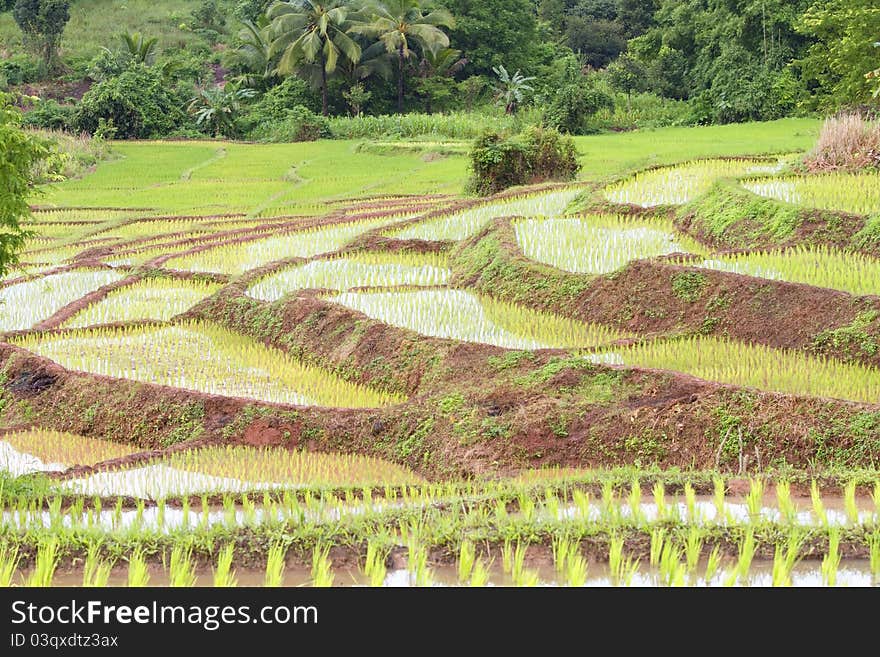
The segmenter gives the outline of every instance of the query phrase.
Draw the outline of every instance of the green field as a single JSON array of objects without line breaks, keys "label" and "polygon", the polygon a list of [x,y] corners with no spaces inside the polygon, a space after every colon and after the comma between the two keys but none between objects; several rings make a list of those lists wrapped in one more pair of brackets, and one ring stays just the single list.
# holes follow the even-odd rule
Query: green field
[{"label": "green field", "polygon": [[[762,185],[777,188],[792,175],[785,167],[815,143],[818,121],[789,119],[773,122],[576,137],[582,169],[576,182],[513,189],[487,200],[464,196],[469,160],[461,153],[426,157],[414,148],[361,151],[356,140],[264,145],[223,141],[113,142],[114,156],[83,177],[42,187],[33,198],[35,236],[2,287],[0,372],[6,381],[0,414],[0,498],[0,585],[226,585],[407,585],[871,586],[880,581],[880,480],[875,463],[880,436],[880,254],[867,238],[878,216],[822,210],[749,190],[759,165]],[[797,180],[803,192],[828,193],[828,181],[805,175]],[[731,243],[758,235],[763,247],[731,250]],[[787,159],[747,162],[728,158],[778,154]],[[386,566],[394,550],[407,556],[405,565]],[[330,556],[331,548],[351,556],[344,568]],[[870,171],[858,179],[868,189],[880,179]],[[619,189],[649,202],[622,203]],[[782,215],[785,230],[763,231]]]}]

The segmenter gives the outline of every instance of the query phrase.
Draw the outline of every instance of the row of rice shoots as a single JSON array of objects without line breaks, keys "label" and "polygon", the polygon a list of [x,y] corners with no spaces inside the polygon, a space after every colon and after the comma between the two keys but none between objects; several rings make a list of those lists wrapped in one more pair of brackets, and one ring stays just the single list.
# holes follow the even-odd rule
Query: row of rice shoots
[{"label": "row of rice shoots", "polygon": [[590,324],[473,294],[464,290],[441,289],[436,290],[377,292],[348,292],[329,297],[330,301],[343,305],[382,322],[415,331],[422,335],[495,345],[515,349],[564,348],[602,344],[624,337],[615,330],[598,324]]},{"label": "row of rice shoots", "polygon": [[649,221],[618,215],[595,215],[542,219],[527,219],[516,221],[514,225],[518,244],[526,257],[570,272],[594,274],[603,274],[615,271],[634,260],[678,253],[707,254],[705,248],[689,237],[677,233],[668,219],[658,219]]},{"label": "row of rice shoots", "polygon": [[696,336],[680,339],[645,342],[615,349],[614,353],[627,365],[684,372],[707,380],[789,394],[835,398],[875,404],[880,397],[880,370],[874,367],[846,363],[797,351],[778,349],[766,346],[739,342],[708,336]]},{"label": "row of rice shoots", "polygon": [[335,374],[297,361],[278,349],[266,346],[248,337],[207,322],[191,322],[175,326],[147,325],[137,327],[80,329],[46,337],[27,335],[13,340],[17,345],[51,359],[69,369],[221,395],[245,397],[270,402],[337,407],[377,407],[400,402],[401,397],[343,380]]},{"label": "row of rice shoots", "polygon": [[358,287],[431,286],[446,284],[451,274],[446,257],[438,254],[400,254],[373,252],[313,261],[274,273],[251,286],[247,291],[250,296],[265,301],[274,301],[291,292],[302,289],[332,289],[343,291]]},{"label": "row of rice shoots", "polygon": [[205,281],[159,278],[151,278],[138,281],[131,285],[111,291],[105,298],[87,307],[66,322],[63,326],[74,328],[129,321],[143,320],[166,321],[177,315],[186,311],[220,289],[221,285]]},{"label": "row of rice shoots", "polygon": [[723,254],[702,261],[696,266],[773,280],[779,280],[839,290],[858,295],[880,295],[880,260],[858,253],[849,253],[826,246],[798,247],[791,249],[753,253]]},{"label": "row of rice shoots", "polygon": [[0,437],[0,442],[6,442],[18,451],[33,455],[46,463],[60,463],[68,466],[79,465],[92,465],[99,462],[125,456],[142,450],[131,446],[100,439],[47,429],[37,428],[6,434]]},{"label": "row of rice shoots", "polygon": [[744,187],[755,194],[806,207],[847,212],[864,215],[870,215],[880,212],[880,173],[874,172],[848,173],[842,172],[833,172],[813,175],[791,176],[775,178],[759,178],[743,182]]},{"label": "row of rice shoots", "polygon": [[48,318],[65,306],[101,287],[121,280],[124,275],[112,269],[67,271],[13,284],[0,289],[0,331],[11,331],[31,328],[36,324]]},{"label": "row of rice shoots", "polygon": [[399,239],[446,240],[463,240],[477,233],[483,226],[496,217],[514,216],[531,217],[557,217],[563,215],[567,207],[583,190],[579,188],[565,188],[565,189],[531,194],[495,201],[469,208],[456,213],[427,220],[404,228],[398,231],[388,231],[389,235]]},{"label": "row of rice shoots", "polygon": [[394,222],[394,218],[384,217],[378,219],[345,223],[307,229],[252,241],[219,246],[194,254],[175,257],[167,261],[164,266],[169,269],[212,272],[237,275],[268,263],[292,257],[301,257],[306,258],[325,253],[334,252],[363,233],[375,228]]}]

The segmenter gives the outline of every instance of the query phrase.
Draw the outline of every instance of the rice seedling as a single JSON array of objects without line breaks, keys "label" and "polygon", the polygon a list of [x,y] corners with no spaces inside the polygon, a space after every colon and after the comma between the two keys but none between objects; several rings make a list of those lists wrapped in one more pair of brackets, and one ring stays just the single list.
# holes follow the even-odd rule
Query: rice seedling
[{"label": "rice seedling", "polygon": [[85,295],[105,285],[122,280],[123,274],[110,270],[78,270],[59,273],[10,285],[0,289],[0,331],[11,331],[31,328],[36,324],[50,317],[62,308]]},{"label": "rice seedling", "polygon": [[4,543],[0,545],[0,588],[6,588],[11,587],[20,562],[20,555],[18,547]]},{"label": "rice seedling", "polygon": [[422,587],[431,586],[433,583],[433,574],[428,566],[428,553],[427,549],[416,541],[413,541],[408,544],[408,560],[407,565],[411,580],[412,586]]},{"label": "rice seedling", "polygon": [[870,570],[875,579],[880,577],[880,531],[876,530],[868,537],[869,557],[869,564]]},{"label": "rice seedling", "polygon": [[[858,253],[848,253],[828,246],[820,245],[753,253],[723,254],[701,261],[696,267],[737,273],[772,280],[778,280],[840,290],[857,295],[875,295],[880,293],[880,260]],[[694,265],[690,262],[681,264]]]},{"label": "rice seedling", "polygon": [[743,186],[754,194],[790,203],[807,207],[841,211],[864,215],[868,215],[880,212],[880,176],[876,172],[854,173],[835,172],[811,175],[770,178],[755,178],[744,182]]},{"label": "rice seedling", "polygon": [[276,301],[286,294],[302,289],[324,289],[337,290],[341,292],[360,287],[427,286],[446,285],[451,274],[446,257],[436,254],[416,254],[364,253],[347,256],[339,256],[323,260],[316,260],[274,273],[249,287],[246,294],[264,301]]},{"label": "rice seedling", "polygon": [[83,587],[106,587],[108,582],[113,563],[105,560],[100,557],[100,542],[96,541],[89,545],[83,569]]},{"label": "rice seedling", "polygon": [[470,540],[465,539],[461,543],[459,551],[459,556],[457,568],[459,581],[464,582],[469,580],[475,564],[476,558],[475,548],[473,544]]},{"label": "rice seedling", "polygon": [[775,546],[773,563],[772,568],[772,586],[788,587],[792,585],[792,572],[795,565],[798,561],[800,557],[800,550],[803,538],[800,531],[795,530],[789,532],[787,541],[784,547],[780,542]]},{"label": "rice seedling", "polygon": [[746,496],[746,506],[752,523],[759,521],[761,517],[761,511],[763,507],[764,486],[762,480],[757,478],[750,479],[749,491]]},{"label": "rice seedling", "polygon": [[753,528],[748,527],[745,532],[741,541],[740,541],[735,569],[736,576],[741,580],[745,580],[747,578],[756,549],[756,545]]},{"label": "rice seedling", "polygon": [[690,574],[694,572],[701,556],[703,545],[703,535],[701,529],[697,526],[691,526],[688,531],[684,546],[684,551],[687,569]]},{"label": "rice seedling", "polygon": [[828,527],[828,518],[827,511],[822,500],[818,485],[815,479],[811,481],[811,498],[813,514],[818,524],[823,527]]},{"label": "rice seedling", "polygon": [[845,511],[848,521],[853,525],[858,525],[860,520],[858,506],[856,502],[856,482],[853,480],[848,480],[844,487],[844,501]]},{"label": "rice seedling", "polygon": [[58,265],[63,263],[69,261],[88,247],[82,244],[70,244],[59,246],[52,246],[58,242],[54,240],[43,240],[29,240],[24,251],[20,255],[20,259],[25,262],[32,263]]},{"label": "rice seedling", "polygon": [[810,355],[800,352],[732,341],[727,339],[704,336],[647,342],[614,348],[614,352],[628,365],[685,372],[704,379],[783,393],[835,398],[872,403],[880,397],[880,369]]},{"label": "rice seedling", "polygon": [[386,561],[388,554],[388,550],[376,540],[370,540],[367,544],[367,551],[363,570],[364,574],[369,580],[371,586],[375,587],[382,586],[385,580],[386,574]]},{"label": "rice seedling", "polygon": [[280,403],[349,407],[380,406],[400,401],[400,397],[348,382],[324,370],[298,362],[280,350],[262,345],[250,338],[203,321],[173,326],[145,326],[118,328],[77,329],[49,337],[29,335],[14,339],[14,343],[57,362],[70,369],[223,395],[245,397]]},{"label": "rice seedling", "polygon": [[298,231],[252,241],[217,246],[193,254],[177,256],[168,260],[163,266],[168,269],[211,272],[236,275],[271,262],[293,257],[309,258],[320,254],[334,252],[358,236],[375,228],[393,223],[401,218],[384,217],[379,219],[344,223]]},{"label": "rice seedling", "polygon": [[108,441],[48,429],[36,428],[7,434],[2,437],[2,442],[6,442],[18,451],[32,455],[46,463],[69,465],[93,465],[101,461],[117,458],[140,451],[138,448]]},{"label": "rice seedling", "polygon": [[578,551],[577,544],[566,535],[553,535],[551,542],[551,549],[556,572],[561,575],[565,572],[568,560],[577,556]]},{"label": "rice seedling", "polygon": [[192,548],[181,544],[177,544],[172,547],[170,558],[170,563],[168,571],[169,586],[176,587],[193,587],[196,581],[195,568],[192,558]]},{"label": "rice seedling", "polygon": [[490,344],[515,349],[563,348],[596,345],[615,340],[624,336],[610,328],[596,324],[589,324],[476,295],[464,290],[445,289],[437,290],[378,292],[346,292],[327,298],[331,302],[340,304],[388,324],[412,330],[427,336]]},{"label": "rice seedling", "polygon": [[152,278],[110,292],[104,299],[87,307],[65,323],[64,327],[84,327],[96,325],[138,320],[166,321],[179,314],[184,312],[218,290],[221,286],[213,283],[200,281]]},{"label": "rice seedling", "polygon": [[662,527],[656,527],[652,529],[650,539],[649,562],[650,566],[658,566],[660,559],[666,540],[666,530]]},{"label": "rice seedling", "polygon": [[51,587],[53,581],[60,557],[58,549],[59,543],[56,536],[50,536],[41,542],[37,550],[34,567],[25,580],[25,586],[30,587]]},{"label": "rice seedling", "polygon": [[666,541],[663,546],[660,558],[658,571],[661,584],[665,586],[683,586],[685,575],[687,570],[687,566],[681,562],[681,552],[679,548],[670,541]]},{"label": "rice seedling", "polygon": [[269,548],[267,555],[267,562],[265,571],[264,584],[265,587],[279,587],[283,585],[284,574],[286,566],[286,546],[281,542],[276,540]]},{"label": "rice seedling", "polygon": [[489,566],[481,559],[477,559],[474,564],[469,581],[469,586],[474,587],[483,587],[489,584],[490,574]]},{"label": "rice seedling", "polygon": [[588,571],[588,564],[586,559],[581,555],[574,552],[569,554],[565,564],[565,581],[567,586],[574,587],[582,587],[586,584]]},{"label": "rice seedling", "polygon": [[213,572],[213,587],[233,587],[237,586],[237,579],[232,565],[234,556],[234,544],[230,542],[225,545],[218,553],[216,566]]},{"label": "rice seedling", "polygon": [[578,489],[572,491],[572,499],[580,517],[587,520],[590,516],[590,496],[589,492]]},{"label": "rice seedling", "polygon": [[558,190],[509,198],[478,205],[449,215],[432,218],[397,230],[387,231],[385,233],[398,239],[444,240],[464,240],[476,234],[483,226],[496,217],[554,217],[561,216],[569,204],[582,190],[578,188],[566,188]]},{"label": "rice seedling", "polygon": [[619,215],[588,215],[568,218],[518,220],[514,224],[518,245],[526,257],[570,272],[593,274],[605,274],[619,270],[631,261],[676,253],[708,254],[699,243],[685,235],[676,233],[670,220],[664,219],[641,220]]},{"label": "rice seedling", "polygon": [[691,523],[697,523],[701,521],[701,515],[698,507],[696,503],[696,493],[690,481],[689,481],[684,484],[685,502],[685,506],[687,513],[687,517]]},{"label": "rice seedling", "polygon": [[783,480],[776,483],[776,490],[777,506],[782,520],[787,524],[792,524],[795,520],[797,516],[797,510],[791,498],[790,482]]},{"label": "rice seedling", "polygon": [[616,584],[620,581],[623,568],[625,562],[623,552],[623,539],[618,536],[611,536],[609,543],[609,553],[608,564],[611,577],[612,583]]},{"label": "rice seedling", "polygon": [[828,529],[828,547],[821,564],[821,571],[823,583],[827,586],[832,587],[836,585],[839,566],[841,558],[839,547],[840,545],[840,529],[835,526]]},{"label": "rice seedling", "polygon": [[714,181],[720,178],[741,176],[746,174],[772,171],[774,167],[761,160],[742,160],[712,159],[691,162],[669,167],[659,168],[638,173],[631,177],[606,187],[604,191],[606,198],[614,203],[638,205],[644,207],[681,204],[685,203],[707,191]]},{"label": "rice seedling", "polygon": [[504,543],[501,550],[502,558],[502,566],[504,574],[511,574],[514,562],[514,549],[510,540],[508,538]]},{"label": "rice seedling", "polygon": [[641,487],[637,478],[634,478],[631,483],[629,496],[628,497],[628,506],[633,524],[637,526],[643,524],[645,517],[641,507]]},{"label": "rice seedling", "polygon": [[330,549],[330,545],[315,546],[312,554],[311,583],[313,587],[332,587],[335,575],[332,569],[332,562],[329,556]]},{"label": "rice seedling", "polygon": [[658,480],[654,484],[652,489],[654,504],[656,508],[658,521],[661,521],[667,517],[668,512],[664,482]]},{"label": "rice seedling", "polygon": [[143,553],[138,549],[133,552],[129,558],[129,562],[127,578],[127,583],[128,587],[144,587],[148,586],[150,578],[148,567]]},{"label": "rice seedling", "polygon": [[726,524],[728,520],[728,516],[725,499],[726,491],[724,480],[718,476],[713,476],[713,498],[716,514],[716,522],[719,524]]},{"label": "rice seedling", "polygon": [[721,561],[720,547],[716,545],[710,553],[707,559],[706,568],[704,576],[704,579],[707,584],[711,583],[719,569]]}]

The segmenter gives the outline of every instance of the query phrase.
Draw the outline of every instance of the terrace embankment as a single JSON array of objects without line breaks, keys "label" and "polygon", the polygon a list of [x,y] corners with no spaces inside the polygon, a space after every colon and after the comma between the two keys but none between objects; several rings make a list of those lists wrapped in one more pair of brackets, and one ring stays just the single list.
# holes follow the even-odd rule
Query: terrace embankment
[{"label": "terrace embankment", "polygon": [[858,297],[841,291],[677,264],[662,259],[638,260],[611,274],[599,276],[566,272],[528,259],[520,249],[510,219],[500,217],[452,252],[453,285],[481,291],[501,299],[577,319],[601,323],[642,335],[683,334],[717,335],[779,348],[797,349],[880,366],[880,297]]},{"label": "terrace embankment", "polygon": [[763,249],[793,246],[831,246],[880,258],[880,223],[867,217],[843,212],[805,208],[753,194],[733,180],[719,180],[707,193],[678,209],[675,221],[677,228],[717,249]]}]

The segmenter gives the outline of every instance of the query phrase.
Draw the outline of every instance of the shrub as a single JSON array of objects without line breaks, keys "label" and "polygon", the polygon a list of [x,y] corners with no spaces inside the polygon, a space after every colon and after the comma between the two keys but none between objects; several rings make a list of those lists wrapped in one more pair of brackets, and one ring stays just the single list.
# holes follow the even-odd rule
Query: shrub
[{"label": "shrub", "polygon": [[98,127],[100,120],[111,121],[116,130],[115,137],[121,139],[140,139],[164,136],[186,123],[186,116],[183,110],[183,101],[170,87],[169,83],[158,70],[139,64],[130,64],[120,75],[108,78],[95,85],[83,96],[74,118],[75,129],[93,134]]},{"label": "shrub", "polygon": [[50,147],[48,156],[33,168],[34,180],[39,183],[56,182],[81,176],[96,165],[100,161],[106,159],[111,156],[109,145],[102,139],[91,138],[86,135],[74,135],[58,130],[37,130],[32,133],[46,142]]},{"label": "shrub", "polygon": [[613,99],[606,93],[585,81],[572,82],[559,87],[551,98],[545,113],[545,121],[548,126],[570,134],[582,134],[587,131],[588,120],[597,112],[602,109],[613,110],[614,104]]},{"label": "shrub", "polygon": [[35,107],[26,113],[23,118],[23,124],[28,127],[39,128],[50,130],[69,130],[72,126],[75,113],[75,107],[71,105],[62,105],[51,99],[46,99],[38,102]]},{"label": "shrub", "polygon": [[266,124],[279,123],[285,121],[290,118],[289,113],[298,105],[314,112],[318,110],[320,105],[316,95],[303,80],[295,77],[287,77],[284,81],[270,89],[244,111],[237,122],[239,131],[243,134],[248,134],[257,129],[264,131],[272,129]]},{"label": "shrub", "polygon": [[40,77],[40,63],[27,55],[23,54],[17,54],[0,61],[0,74],[5,77],[9,85],[18,85],[37,81]]},{"label": "shrub", "polygon": [[258,141],[277,142],[292,142],[313,141],[330,136],[330,128],[328,119],[311,111],[307,108],[300,105],[286,111],[283,120],[275,122],[267,122],[261,124],[251,131],[250,138]]},{"label": "shrub", "polygon": [[826,120],[821,130],[816,146],[805,158],[805,163],[809,169],[819,171],[837,170],[854,171],[874,167],[880,168],[880,121],[867,119],[858,114],[844,114],[839,116],[831,117]]},{"label": "shrub", "polygon": [[575,145],[571,137],[564,136],[556,130],[538,127],[529,127],[519,135],[505,136],[496,132],[487,132],[478,138],[470,154],[472,175],[467,187],[470,192],[482,195],[495,193],[511,186],[549,181],[573,180],[581,166],[577,162]]}]

